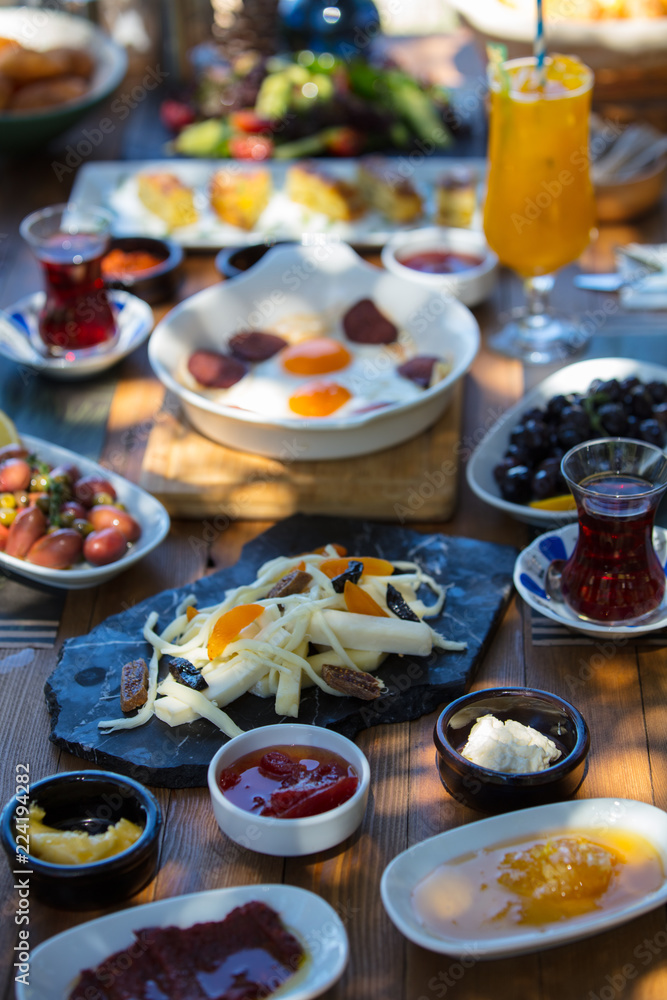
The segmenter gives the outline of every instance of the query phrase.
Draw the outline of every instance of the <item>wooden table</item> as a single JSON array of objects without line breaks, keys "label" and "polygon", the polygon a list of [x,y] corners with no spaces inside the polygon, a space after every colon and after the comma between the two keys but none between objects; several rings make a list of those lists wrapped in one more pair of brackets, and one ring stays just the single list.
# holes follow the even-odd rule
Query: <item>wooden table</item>
[{"label": "wooden table", "polygon": [[[216,827],[206,789],[156,791],[165,817],[159,875],[141,894],[124,905],[135,906],[156,899],[223,886],[282,881],[321,893],[340,913],[350,938],[351,961],[340,983],[327,996],[352,1000],[369,997],[391,1000],[439,1000],[447,995],[462,1000],[629,1000],[663,1000],[667,993],[667,934],[664,908],[584,942],[520,958],[489,962],[462,961],[429,953],[409,944],[391,924],[380,902],[379,883],[385,865],[409,844],[480,817],[445,795],[434,766],[433,714],[411,723],[372,728],[357,739],[370,761],[373,793],[361,831],[341,847],[310,858],[285,860],[257,855],[227,842]],[[629,797],[667,808],[667,732],[664,709],[667,693],[665,649],[612,643],[538,647],[532,643],[529,614],[519,599],[512,601],[476,679],[475,688],[498,684],[529,685],[550,690],[576,703],[590,725],[592,740],[588,773],[579,795]],[[208,537],[201,522],[175,522],[166,541],[139,565],[97,590],[75,592],[67,599],[58,641],[83,633],[104,618],[168,586],[180,585],[235,561],[243,544],[268,526],[261,522],[234,522],[207,547],[190,545],[191,536]],[[42,688],[56,661],[56,650],[26,651],[17,662],[7,650],[0,651],[0,729],[3,803],[12,794],[16,764],[29,764],[31,779],[88,765],[50,745]],[[17,235],[17,223],[29,210],[64,199],[68,181],[57,182],[47,154],[4,164],[1,197],[3,274],[0,284],[0,305],[5,306],[38,284],[38,270]],[[118,471],[136,481],[147,436],[162,399],[162,388],[152,375],[143,348],[117,368],[103,455]],[[525,387],[548,374],[545,368],[524,371],[519,363],[498,357],[483,347],[465,383],[462,463],[498,414],[520,397]],[[522,546],[529,540],[530,530],[481,503],[467,488],[462,470],[457,515],[447,523],[423,528]],[[606,269],[614,243],[665,238],[666,212],[657,212],[639,225],[606,229],[586,253],[583,267]],[[16,891],[5,863],[0,866],[2,885],[3,1000],[13,997]],[[97,915],[54,910],[33,900],[30,909],[31,945]],[[607,352],[638,353],[667,364],[666,340],[648,330],[595,342]],[[187,256],[181,299],[217,280],[212,254]],[[505,274],[493,300],[476,313],[485,331],[498,311],[520,298],[517,281]],[[595,310],[601,300],[573,289],[569,268],[558,279],[558,302],[563,309]],[[98,155],[108,158],[117,155],[114,135]],[[598,334],[603,337],[618,319],[614,315]],[[0,409],[10,407],[0,395]]]}]

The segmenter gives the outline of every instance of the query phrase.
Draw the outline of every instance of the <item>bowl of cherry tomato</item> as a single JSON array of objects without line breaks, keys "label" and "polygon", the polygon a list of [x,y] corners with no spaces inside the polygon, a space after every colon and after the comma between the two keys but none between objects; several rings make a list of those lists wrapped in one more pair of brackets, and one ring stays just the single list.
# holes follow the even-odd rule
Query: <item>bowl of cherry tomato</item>
[{"label": "bowl of cherry tomato", "polygon": [[63,589],[83,589],[106,581],[138,561],[159,544],[168,532],[170,523],[166,510],[155,498],[122,477],[75,453],[32,436],[23,435],[20,442],[0,448],[0,571]]}]

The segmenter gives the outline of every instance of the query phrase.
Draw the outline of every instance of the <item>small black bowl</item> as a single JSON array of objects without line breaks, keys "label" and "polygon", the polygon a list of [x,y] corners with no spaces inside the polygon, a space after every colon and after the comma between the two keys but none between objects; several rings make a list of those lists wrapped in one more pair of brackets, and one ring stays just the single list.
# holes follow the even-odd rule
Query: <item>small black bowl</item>
[{"label": "small black bowl", "polygon": [[160,303],[173,297],[178,285],[184,253],[179,245],[169,240],[139,236],[134,237],[116,237],[111,239],[107,252],[114,249],[119,249],[126,252],[140,250],[146,251],[161,258],[161,263],[152,268],[137,272],[133,275],[106,279],[105,283],[108,287],[124,290],[141,298],[150,304]]},{"label": "small black bowl", "polygon": [[[554,694],[531,688],[493,688],[469,693],[451,703],[439,716],[434,729],[434,741],[437,749],[436,762],[443,785],[455,799],[475,809],[490,813],[496,813],[535,806],[569,797],[575,793],[583,780],[590,739],[587,725],[576,708]],[[490,713],[503,722],[510,719],[535,729],[552,740],[561,751],[562,757],[544,771],[514,774],[491,770],[467,760],[461,754],[476,719]]]},{"label": "small black bowl", "polygon": [[272,242],[268,238],[266,242],[239,247],[230,247],[220,250],[215,259],[216,268],[222,276],[229,279],[237,276],[246,271],[259,261],[272,246],[296,242],[289,240],[280,240]]},{"label": "small black bowl", "polygon": [[103,771],[88,770],[55,774],[29,785],[29,799],[45,809],[44,822],[59,829],[83,830],[91,834],[100,833],[123,817],[143,827],[143,832],[135,844],[111,858],[85,864],[63,865],[43,861],[29,853],[29,864],[21,865],[16,862],[18,846],[25,847],[25,841],[16,828],[18,806],[26,803],[15,796],[6,804],[0,817],[0,838],[12,870],[25,867],[31,893],[50,905],[67,909],[98,909],[109,906],[138,892],[153,878],[157,870],[159,851],[159,836],[162,820],[158,803],[150,791],[133,779]]}]

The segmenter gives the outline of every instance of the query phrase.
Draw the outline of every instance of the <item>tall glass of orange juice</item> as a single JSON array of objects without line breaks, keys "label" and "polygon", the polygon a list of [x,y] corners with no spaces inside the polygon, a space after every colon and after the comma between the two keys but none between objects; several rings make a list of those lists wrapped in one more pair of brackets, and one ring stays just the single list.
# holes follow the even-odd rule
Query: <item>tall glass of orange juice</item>
[{"label": "tall glass of orange juice", "polygon": [[567,357],[582,347],[586,336],[571,322],[548,311],[546,298],[554,282],[553,272],[576,259],[587,246],[594,223],[594,199],[589,173],[589,115],[593,77],[589,68],[572,56],[556,55],[547,58],[540,74],[534,57],[507,61],[494,67],[491,74],[490,103],[489,172],[484,214],[484,229],[488,242],[504,264],[516,270],[523,279],[528,304],[514,313],[509,324],[490,340],[490,345],[501,352],[535,364]]}]

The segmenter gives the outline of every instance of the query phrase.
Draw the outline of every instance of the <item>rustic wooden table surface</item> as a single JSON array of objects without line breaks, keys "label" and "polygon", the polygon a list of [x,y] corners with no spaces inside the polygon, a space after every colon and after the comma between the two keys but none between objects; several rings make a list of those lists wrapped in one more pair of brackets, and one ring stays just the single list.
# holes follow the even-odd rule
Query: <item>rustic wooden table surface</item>
[{"label": "rustic wooden table surface", "polygon": [[[124,905],[137,906],[152,900],[224,886],[281,881],[313,890],[331,903],[341,915],[350,939],[350,962],[341,980],[326,996],[354,1000],[369,996],[391,1000],[437,1000],[447,995],[462,1000],[615,1000],[663,1000],[667,993],[667,940],[665,911],[661,908],[616,930],[568,946],[523,957],[489,962],[455,959],[429,953],[407,942],[389,921],[380,902],[379,885],[384,866],[401,850],[425,838],[480,817],[445,794],[435,769],[432,736],[435,714],[410,723],[374,727],[357,737],[372,766],[372,798],[360,832],[338,848],[304,859],[268,858],[237,847],[219,833],[205,789],[156,790],[165,817],[159,873],[147,889]],[[582,797],[611,796],[639,799],[667,809],[667,662],[664,647],[589,643],[548,647],[533,645],[528,609],[516,598],[511,602],[473,685],[528,685],[549,690],[575,702],[589,723],[592,740],[587,777],[578,794]],[[57,749],[48,741],[49,721],[41,689],[54,667],[59,643],[166,587],[181,585],[237,560],[242,545],[267,527],[266,523],[236,521],[213,540],[202,521],[175,521],[165,542],[142,562],[99,589],[73,592],[66,601],[56,648],[27,652],[13,670],[7,664],[16,651],[0,650],[0,736],[3,803],[12,795],[16,764],[29,764],[31,779],[90,765]],[[19,220],[32,209],[64,200],[75,171],[57,180],[49,153],[4,162],[0,201],[0,307],[39,286],[39,272],[17,233]],[[112,456],[114,468],[136,482],[146,439],[162,401],[163,389],[151,373],[144,347],[114,370],[102,460]],[[465,384],[462,441],[462,463],[493,419],[553,368],[527,369],[482,347]],[[523,546],[531,539],[530,529],[487,507],[469,491],[462,467],[456,515],[446,523],[422,525],[425,530]],[[613,308],[589,345],[589,354],[622,354],[667,363],[667,343],[649,316],[630,317],[624,327]],[[667,236],[667,212],[658,210],[638,224],[604,228],[581,262],[584,269],[610,270],[612,246],[635,238],[655,242]],[[3,1000],[14,996],[17,893],[7,865],[1,864]],[[1,360],[6,381],[0,383],[0,407],[14,413],[20,428],[34,406],[48,407],[52,385],[42,381],[19,385]],[[54,910],[34,900],[30,907],[30,945],[99,914]],[[180,299],[219,279],[210,253],[187,255]],[[504,273],[494,298],[476,313],[484,333],[501,311],[521,298],[517,281]],[[600,297],[573,289],[571,267],[558,276],[559,307],[591,313],[600,307]],[[119,156],[118,137],[112,134],[95,155],[103,159]],[[57,425],[41,435],[59,441]],[[155,309],[159,319],[173,303]]]}]

